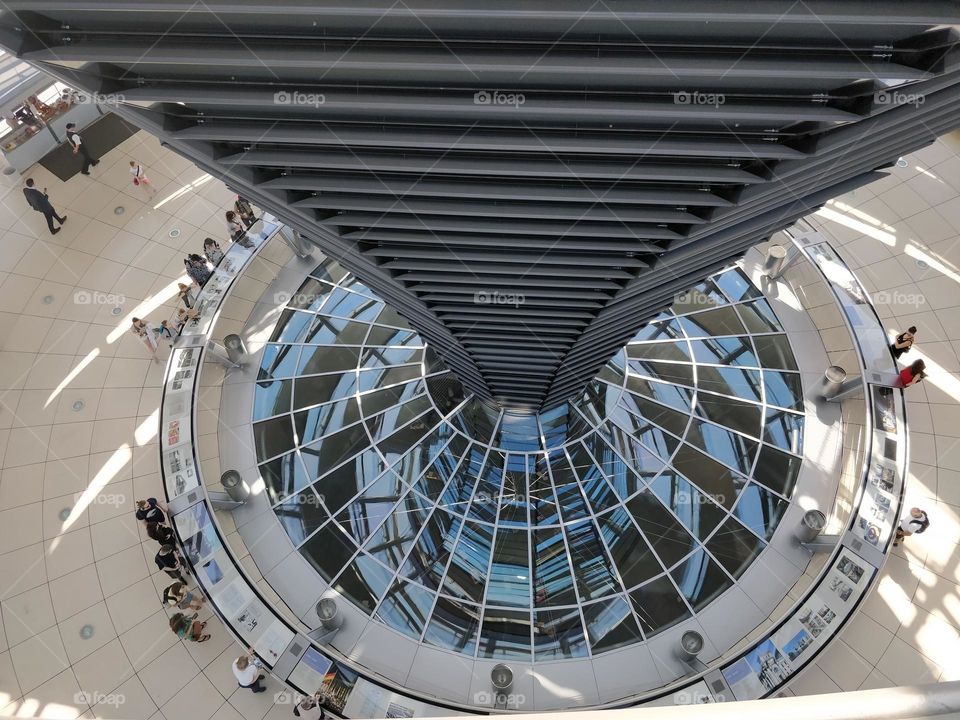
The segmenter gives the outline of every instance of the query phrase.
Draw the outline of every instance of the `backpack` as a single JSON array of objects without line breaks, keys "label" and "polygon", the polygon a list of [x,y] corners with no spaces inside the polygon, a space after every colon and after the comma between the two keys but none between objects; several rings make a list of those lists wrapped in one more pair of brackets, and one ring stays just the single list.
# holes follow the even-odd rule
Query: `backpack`
[{"label": "backpack", "polygon": [[930,526],[930,522],[928,516],[924,512],[922,519],[919,523],[919,527],[914,531],[914,534],[922,534]]}]

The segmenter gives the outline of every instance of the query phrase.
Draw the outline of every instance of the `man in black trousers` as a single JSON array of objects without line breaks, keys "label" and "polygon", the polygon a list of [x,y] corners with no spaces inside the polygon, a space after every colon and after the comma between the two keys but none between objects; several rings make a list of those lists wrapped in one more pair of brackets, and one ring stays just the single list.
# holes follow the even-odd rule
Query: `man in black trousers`
[{"label": "man in black trousers", "polygon": [[73,154],[81,154],[83,158],[83,168],[80,172],[85,175],[89,175],[89,167],[99,165],[99,160],[92,157],[86,145],[77,131],[75,123],[67,123],[66,128],[67,138],[73,148]]},{"label": "man in black trousers", "polygon": [[67,220],[66,216],[60,218],[49,200],[46,189],[42,192],[34,187],[34,182],[32,178],[29,178],[25,181],[26,187],[22,189],[28,203],[35,211],[43,213],[46,219],[51,234],[56,235],[60,230],[60,228],[55,228],[53,224],[55,218],[61,226]]}]

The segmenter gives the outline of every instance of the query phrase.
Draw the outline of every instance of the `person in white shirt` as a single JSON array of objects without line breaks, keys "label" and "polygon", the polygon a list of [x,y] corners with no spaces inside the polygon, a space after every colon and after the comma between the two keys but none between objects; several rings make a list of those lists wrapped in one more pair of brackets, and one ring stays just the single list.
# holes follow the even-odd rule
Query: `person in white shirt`
[{"label": "person in white shirt", "polygon": [[922,534],[929,527],[930,522],[926,512],[914,506],[901,520],[897,529],[894,545],[897,546],[906,537],[915,534]]},{"label": "person in white shirt", "polygon": [[232,667],[233,673],[240,687],[251,689],[254,693],[263,692],[267,689],[261,686],[260,681],[264,676],[259,673],[260,667],[259,662],[256,658],[253,648],[249,648],[247,653],[241,656],[234,661]]},{"label": "person in white shirt", "polygon": [[157,192],[149,178],[145,175],[145,170],[142,164],[132,159],[129,164],[131,169],[129,171],[132,177],[132,181],[134,185],[143,189],[147,192],[151,198]]},{"label": "person in white shirt", "polygon": [[81,173],[85,175],[90,175],[89,170],[91,166],[95,166],[99,164],[99,160],[93,157],[77,131],[75,123],[68,123],[66,126],[66,137],[73,149],[73,154],[80,154],[83,159],[83,166]]},{"label": "person in white shirt", "polygon": [[213,239],[209,237],[205,239],[203,246],[204,253],[208,261],[215,266],[223,259],[224,253],[217,242]]},{"label": "person in white shirt", "polygon": [[319,691],[312,696],[306,697],[296,704],[294,708],[294,716],[306,720],[325,720],[326,717],[323,706],[324,697],[322,692]]},{"label": "person in white shirt", "polygon": [[159,362],[159,358],[155,355],[158,348],[157,337],[157,329],[152,325],[136,317],[132,319],[131,332],[139,337],[150,352],[155,362]]}]

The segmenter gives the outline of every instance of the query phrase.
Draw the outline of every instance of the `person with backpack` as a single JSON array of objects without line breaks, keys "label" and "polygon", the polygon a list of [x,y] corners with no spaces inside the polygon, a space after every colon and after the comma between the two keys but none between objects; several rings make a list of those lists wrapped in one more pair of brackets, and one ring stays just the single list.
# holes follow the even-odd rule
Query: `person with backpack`
[{"label": "person with backpack", "polygon": [[917,328],[911,325],[908,330],[896,336],[895,340],[891,345],[891,351],[895,359],[899,359],[901,355],[908,352],[913,344]]},{"label": "person with backpack", "polygon": [[228,211],[225,215],[227,230],[231,240],[236,241],[245,234],[246,228],[239,222],[237,213],[234,211]]},{"label": "person with backpack", "polygon": [[187,588],[186,584],[180,582],[176,582],[164,589],[163,596],[163,601],[165,605],[175,606],[179,609],[184,611],[189,610],[196,611],[201,608],[205,600],[199,593],[195,594]]},{"label": "person with backpack", "polygon": [[894,546],[898,546],[905,537],[917,534],[922,534],[928,529],[930,522],[926,512],[919,508],[913,507],[901,520],[897,529]]},{"label": "person with backpack", "polygon": [[246,199],[239,195],[238,195],[234,204],[234,209],[248,229],[256,222],[256,218],[253,207]]},{"label": "person with backpack", "polygon": [[204,254],[211,265],[217,266],[224,256],[224,253],[221,249],[219,244],[212,238],[207,237],[204,241],[203,246]]},{"label": "person with backpack", "polygon": [[197,621],[198,616],[195,612],[192,616],[187,616],[182,613],[176,613],[170,618],[169,623],[170,629],[177,634],[180,639],[188,639],[194,642],[204,642],[210,639],[211,635],[202,633],[206,623]]},{"label": "person with backpack", "polygon": [[146,534],[153,540],[159,543],[160,545],[173,544],[175,535],[173,529],[157,522],[148,522],[146,526]]}]

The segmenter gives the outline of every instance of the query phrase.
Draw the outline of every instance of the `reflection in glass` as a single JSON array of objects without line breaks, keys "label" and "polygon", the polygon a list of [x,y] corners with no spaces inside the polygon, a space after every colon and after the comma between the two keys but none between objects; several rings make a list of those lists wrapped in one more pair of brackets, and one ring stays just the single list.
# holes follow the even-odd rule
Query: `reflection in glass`
[{"label": "reflection in glass", "polygon": [[498,528],[495,541],[493,557],[487,587],[486,604],[510,607],[531,607],[528,535],[527,530],[513,530]]},{"label": "reflection in glass", "polygon": [[418,641],[422,633],[434,601],[434,595],[426,590],[412,583],[398,580],[384,597],[376,613],[376,619]]},{"label": "reflection in glass", "polygon": [[606,600],[583,606],[583,613],[592,652],[596,654],[634,643],[642,639],[641,634],[631,610],[630,604],[620,595]]},{"label": "reflection in glass", "polygon": [[437,600],[430,622],[424,634],[424,641],[430,644],[466,655],[473,656],[476,646],[477,634],[480,622],[480,610],[478,606],[449,599],[441,596]]},{"label": "reflection in glass", "polygon": [[584,657],[588,654],[585,635],[579,609],[574,607],[561,610],[539,610],[534,613],[533,638],[536,661],[544,661],[565,658]]},{"label": "reflection in glass", "polygon": [[738,578],[761,550],[765,547],[765,543],[755,536],[734,518],[730,517],[718,530],[708,542],[706,546],[717,560],[734,578]]},{"label": "reflection in glass", "polygon": [[665,575],[629,592],[629,596],[634,610],[644,634],[648,638],[690,617],[691,613],[672,583]]},{"label": "reflection in glass", "polygon": [[733,581],[726,575],[718,564],[710,558],[704,550],[699,549],[686,560],[671,571],[670,574],[682,594],[695,612],[700,610],[711,602],[724,591],[733,585]]},{"label": "reflection in glass", "polygon": [[584,601],[605,596],[619,590],[620,586],[611,563],[601,542],[599,534],[592,521],[587,520],[569,525],[565,527],[573,572],[581,600]]},{"label": "reflection in glass", "polygon": [[493,658],[515,658],[529,661],[531,650],[531,622],[530,611],[506,610],[488,607],[484,613],[478,657]]}]

